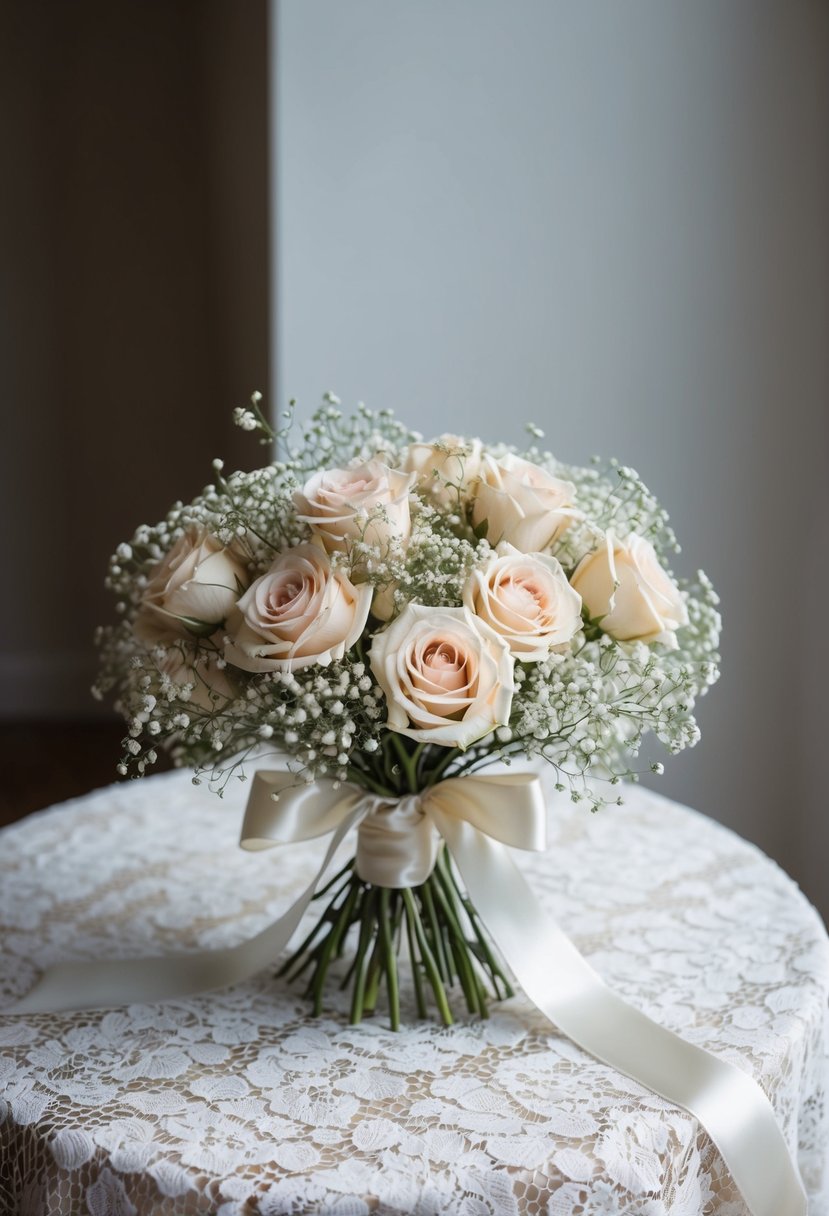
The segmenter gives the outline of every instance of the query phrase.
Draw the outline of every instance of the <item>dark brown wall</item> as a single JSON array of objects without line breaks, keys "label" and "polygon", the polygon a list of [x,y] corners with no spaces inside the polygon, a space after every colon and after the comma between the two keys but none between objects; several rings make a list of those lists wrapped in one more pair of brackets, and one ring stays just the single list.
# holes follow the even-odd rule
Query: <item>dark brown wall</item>
[{"label": "dark brown wall", "polygon": [[211,458],[221,454],[229,464],[257,463],[262,451],[231,426],[231,409],[268,383],[267,41],[265,0],[234,4],[212,0],[21,0],[0,5],[0,403],[2,410],[0,496],[3,566],[0,576],[0,713],[90,712],[91,633],[112,608],[101,586],[108,553],[142,521],[157,519],[175,498],[193,495],[211,476]]}]

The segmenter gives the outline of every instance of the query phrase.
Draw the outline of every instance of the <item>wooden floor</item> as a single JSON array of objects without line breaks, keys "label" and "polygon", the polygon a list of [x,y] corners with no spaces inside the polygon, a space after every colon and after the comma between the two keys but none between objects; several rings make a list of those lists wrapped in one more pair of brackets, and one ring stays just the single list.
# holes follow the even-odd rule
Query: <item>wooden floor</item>
[{"label": "wooden floor", "polygon": [[[122,721],[0,722],[0,826],[8,824],[35,810],[81,795],[117,780],[116,766],[119,761],[124,728]],[[158,770],[168,765],[159,763]]]}]

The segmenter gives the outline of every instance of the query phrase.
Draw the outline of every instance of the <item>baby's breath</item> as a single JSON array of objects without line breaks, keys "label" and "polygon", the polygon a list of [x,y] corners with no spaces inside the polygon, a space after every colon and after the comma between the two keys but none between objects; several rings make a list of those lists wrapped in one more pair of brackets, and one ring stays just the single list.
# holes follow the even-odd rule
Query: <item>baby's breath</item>
[{"label": "baby's breath", "polygon": [[[411,532],[405,545],[394,539],[373,544],[385,507],[368,513],[353,543],[330,559],[356,583],[371,583],[375,593],[374,612],[361,639],[339,660],[290,671],[243,672],[225,660],[224,628],[146,643],[139,627],[154,569],[182,536],[195,528],[233,549],[252,583],[284,552],[311,539],[310,527],[298,518],[293,495],[315,471],[373,459],[400,468],[408,445],[422,439],[386,410],[373,411],[361,404],[349,415],[331,393],[306,424],[299,424],[293,402],[280,423],[280,458],[258,470],[225,474],[221,460],[213,462],[213,481],[190,503],[177,502],[158,524],[141,526],[111,557],[106,581],[116,600],[117,622],[97,631],[102,670],[93,692],[99,698],[113,692],[127,728],[118,773],[141,775],[156,761],[159,745],[221,793],[231,776],[244,776],[243,761],[277,750],[290,756],[300,778],[350,780],[374,788],[394,779],[396,762],[386,728],[387,706],[366,659],[372,635],[408,604],[458,607],[469,575],[489,561],[493,547],[471,527],[469,506],[461,491],[436,499],[415,487],[410,496]],[[712,585],[702,573],[682,587],[689,622],[677,630],[678,647],[617,641],[588,620],[568,649],[539,662],[515,664],[516,691],[509,722],[463,754],[430,745],[421,758],[423,771],[466,772],[492,761],[539,756],[555,767],[559,787],[594,807],[616,799],[620,780],[638,776],[638,757],[645,733],[651,732],[671,754],[694,744],[700,735],[693,712],[697,702],[718,677],[720,618]],[[604,534],[645,536],[666,566],[678,547],[666,513],[634,470],[615,462],[583,468],[567,465],[536,446],[543,432],[531,426],[533,446],[518,454],[575,487],[575,518],[550,550],[569,576]],[[235,411],[236,424],[270,444],[275,436],[254,393],[249,406]],[[496,458],[514,449],[489,446]]]}]

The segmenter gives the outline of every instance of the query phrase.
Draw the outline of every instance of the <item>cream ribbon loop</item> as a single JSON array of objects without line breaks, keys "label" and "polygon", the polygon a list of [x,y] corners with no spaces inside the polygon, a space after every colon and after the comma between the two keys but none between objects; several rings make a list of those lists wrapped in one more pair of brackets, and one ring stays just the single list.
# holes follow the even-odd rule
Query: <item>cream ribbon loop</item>
[{"label": "cream ribbon loop", "polygon": [[61,964],[48,970],[26,998],[1,1013],[37,1013],[171,999],[242,981],[273,964],[288,944],[340,844],[351,829],[358,828],[357,872],[367,881],[383,886],[417,886],[430,874],[441,837],[449,848],[479,915],[528,998],[558,1028],[590,1054],[695,1115],[716,1146],[753,1216],[807,1216],[806,1196],[773,1109],[761,1087],[742,1069],[692,1044],[648,1018],[613,992],[544,910],[518,870],[505,845],[526,850],[544,850],[546,815],[540,781],[532,774],[465,776],[443,780],[419,794],[396,801],[328,780],[299,786],[291,773],[275,771],[255,774],[242,831],[242,847],[255,850],[332,834],[322,865],[309,886],[280,918],[251,939],[228,949],[173,957]]},{"label": "cream ribbon loop", "polygon": [[539,781],[531,774],[471,776],[444,780],[416,794],[395,799],[363,791],[329,780],[298,787],[292,774],[281,771],[259,772],[254,777],[242,827],[241,846],[249,851],[312,838],[334,830],[352,810],[360,811],[356,863],[358,875],[367,883],[392,888],[421,886],[434,868],[440,841],[436,828],[436,818],[465,821],[478,832],[521,850],[543,851],[546,847],[546,810]]},{"label": "cream ribbon loop", "polygon": [[360,878],[373,885],[390,888],[416,887],[426,881],[436,862],[440,843],[436,830],[424,811],[421,798],[415,794],[396,800],[380,800],[358,825],[355,869]]}]

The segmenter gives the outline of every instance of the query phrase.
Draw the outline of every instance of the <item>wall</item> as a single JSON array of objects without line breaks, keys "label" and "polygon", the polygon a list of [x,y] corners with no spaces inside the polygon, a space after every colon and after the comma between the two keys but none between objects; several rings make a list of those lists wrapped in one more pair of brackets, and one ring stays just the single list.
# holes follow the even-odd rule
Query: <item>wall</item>
[{"label": "wall", "polygon": [[829,273],[829,7],[809,2],[553,3],[548,0],[418,0],[417,5],[375,0],[281,0],[274,46],[279,235],[275,276],[280,302],[275,324],[280,399],[296,394],[307,408],[325,391],[397,409],[425,433],[455,428],[519,442],[524,419],[541,423],[553,448],[570,460],[606,452],[636,466],[669,506],[685,549],[678,568],[687,573],[704,564],[723,596],[724,679],[701,709],[702,744],[670,763],[659,788],[720,818],[779,858],[829,913],[824,867],[829,843],[822,764],[827,645],[822,619],[826,590]]},{"label": "wall", "polygon": [[0,393],[3,423],[0,505],[4,561],[0,607],[0,715],[79,718],[98,711],[88,692],[94,671],[93,629],[114,611],[103,584],[108,554],[142,522],[158,520],[176,498],[195,494],[211,477],[214,456],[256,463],[262,454],[232,427],[231,412],[268,378],[267,34],[265,0],[230,7],[219,0],[152,0],[139,4],[113,4],[105,0],[22,0],[0,6],[0,145],[4,177],[0,200]]}]

